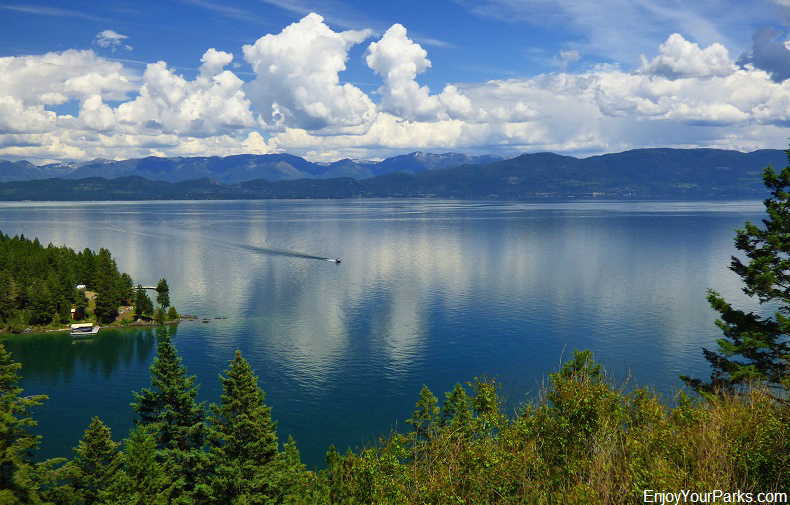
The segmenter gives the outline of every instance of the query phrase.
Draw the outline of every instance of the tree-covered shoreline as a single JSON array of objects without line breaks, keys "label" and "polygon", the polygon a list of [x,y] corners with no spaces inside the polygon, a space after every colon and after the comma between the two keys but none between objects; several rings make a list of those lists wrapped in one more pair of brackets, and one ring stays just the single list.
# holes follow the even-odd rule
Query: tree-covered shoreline
[{"label": "tree-covered shoreline", "polygon": [[104,324],[114,324],[119,317],[119,307],[135,305],[134,318],[153,318],[159,325],[167,319],[176,319],[178,315],[174,308],[166,313],[170,304],[168,287],[165,279],[161,279],[157,287],[157,298],[162,314],[158,314],[147,294],[136,292],[131,275],[119,271],[115,260],[109,250],[102,248],[97,252],[87,248],[78,253],[66,246],[42,245],[37,238],[31,240],[22,235],[12,237],[0,232],[0,333],[42,332],[62,329],[70,323],[88,320]]}]

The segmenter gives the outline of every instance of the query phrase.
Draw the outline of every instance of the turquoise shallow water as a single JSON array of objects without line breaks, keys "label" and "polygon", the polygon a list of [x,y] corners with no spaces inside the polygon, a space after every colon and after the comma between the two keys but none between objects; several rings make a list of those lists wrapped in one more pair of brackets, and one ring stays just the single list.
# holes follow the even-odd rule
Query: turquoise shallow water
[{"label": "turquoise shallow water", "polygon": [[[761,218],[761,202],[573,202],[521,203],[406,200],[346,201],[0,203],[0,230],[78,249],[106,247],[135,281],[149,286],[165,276],[171,288],[171,300],[180,311],[210,320],[181,323],[173,339],[190,373],[199,376],[201,400],[217,401],[220,387],[217,378],[239,348],[258,373],[283,439],[292,434],[308,465],[321,465],[330,442],[343,449],[367,444],[409,417],[423,383],[440,396],[455,384],[486,374],[502,381],[511,411],[540,389],[541,382],[575,348],[590,348],[614,375],[673,394],[681,372],[704,377],[709,373],[699,348],[713,345],[719,334],[705,299],[706,287],[715,288],[737,303],[751,306],[740,292],[739,279],[728,270],[735,227]],[[44,438],[40,456],[68,455],[94,415],[111,425],[116,439],[124,437],[131,425],[131,392],[148,386],[148,369],[155,352],[155,330],[103,330],[93,342],[73,344],[67,335],[12,337],[4,342],[22,364],[26,394],[49,394],[50,400],[35,412]],[[341,257],[341,265],[315,259]]]}]

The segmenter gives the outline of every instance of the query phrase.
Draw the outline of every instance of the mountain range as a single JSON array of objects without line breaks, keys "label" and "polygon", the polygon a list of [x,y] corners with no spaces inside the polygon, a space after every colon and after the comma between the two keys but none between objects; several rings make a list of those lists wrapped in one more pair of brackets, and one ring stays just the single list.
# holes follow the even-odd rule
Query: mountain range
[{"label": "mountain range", "polygon": [[[490,199],[600,198],[669,199],[763,198],[767,195],[761,177],[761,170],[768,165],[780,168],[787,164],[787,155],[782,150],[760,150],[749,153],[712,149],[640,149],[583,158],[546,153],[526,154],[509,159],[414,153],[377,162],[360,162],[345,160],[326,165],[312,163],[292,155],[234,156],[223,158],[148,158],[118,162],[95,162],[78,166],[56,178],[0,183],[0,200],[115,200],[313,198],[364,198],[368,197]],[[310,175],[288,179],[260,178],[241,180],[245,163],[283,174],[297,172]],[[226,180],[216,177],[190,177],[188,167],[199,166],[213,174],[225,174]],[[335,177],[331,167],[339,163],[354,168],[356,176]],[[97,168],[100,163],[109,169],[100,176],[79,177]],[[250,175],[259,169],[249,169]],[[460,159],[463,164],[453,166]]]},{"label": "mountain range", "polygon": [[315,163],[290,154],[238,155],[223,157],[149,157],[116,161],[99,159],[82,163],[57,163],[37,166],[25,161],[12,162],[0,160],[0,182],[47,179],[52,178],[77,179],[93,177],[113,178],[133,176],[139,176],[149,180],[175,182],[205,178],[209,178],[225,184],[232,184],[257,179],[266,179],[270,181],[291,180],[306,178],[317,178],[322,179],[344,177],[363,179],[394,172],[413,173],[467,164],[479,164],[499,161],[504,158],[492,155],[476,156],[455,153],[435,154],[420,152],[397,156],[378,161],[344,159],[331,163]]}]

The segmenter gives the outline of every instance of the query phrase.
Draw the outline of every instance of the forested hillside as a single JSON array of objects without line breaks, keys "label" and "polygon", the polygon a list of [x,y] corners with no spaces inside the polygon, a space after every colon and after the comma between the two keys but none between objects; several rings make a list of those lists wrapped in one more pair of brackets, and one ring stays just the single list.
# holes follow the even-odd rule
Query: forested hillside
[{"label": "forested hillside", "polygon": [[[102,322],[111,322],[115,319],[119,305],[133,298],[133,280],[128,274],[119,272],[115,261],[109,251],[103,248],[97,253],[87,248],[79,253],[65,246],[43,245],[36,239],[30,240],[23,235],[11,237],[0,232],[0,329],[17,332],[30,325],[37,326],[68,323],[71,318],[71,307],[84,308],[89,304],[84,291],[95,292],[95,317]],[[85,285],[85,290],[77,289],[77,285]]]}]

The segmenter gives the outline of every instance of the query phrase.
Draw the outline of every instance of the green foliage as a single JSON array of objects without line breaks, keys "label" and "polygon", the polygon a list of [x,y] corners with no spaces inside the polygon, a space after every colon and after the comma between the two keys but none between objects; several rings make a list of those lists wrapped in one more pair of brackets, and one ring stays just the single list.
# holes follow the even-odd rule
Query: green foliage
[{"label": "green foliage", "polygon": [[205,421],[204,403],[196,403],[197,389],[194,376],[187,376],[186,372],[165,328],[160,335],[157,354],[151,367],[151,387],[134,394],[136,402],[131,405],[139,417],[137,423],[152,430],[155,434],[157,451],[160,451],[160,459],[165,465],[167,475],[174,481],[183,478],[183,487],[175,492],[179,497],[193,491],[197,476],[204,471],[206,464],[206,455],[203,451],[207,438],[207,428]]},{"label": "green foliage", "polygon": [[52,322],[54,309],[53,304],[53,296],[46,282],[40,281],[34,283],[28,288],[29,292],[28,295],[29,323],[37,325],[45,325]]},{"label": "green foliage", "polygon": [[35,503],[39,501],[39,492],[40,480],[37,475],[39,469],[33,462],[33,453],[38,447],[40,437],[30,433],[30,429],[38,424],[29,416],[28,409],[41,404],[47,397],[43,395],[29,396],[21,396],[22,390],[18,385],[20,364],[13,362],[10,355],[0,342],[0,504]]},{"label": "green foliage", "polygon": [[165,333],[152,369],[152,388],[136,395],[139,420],[120,453],[107,428],[96,418],[75,450],[75,459],[59,470],[51,471],[52,463],[35,465],[30,461],[38,439],[26,432],[33,424],[25,409],[41,400],[19,397],[18,367],[0,345],[0,485],[0,503],[30,503],[163,505],[173,503],[224,504],[479,504],[644,503],[644,490],[740,490],[747,493],[790,491],[790,406],[771,397],[765,389],[753,388],[738,394],[718,394],[705,401],[680,393],[672,409],[647,388],[626,393],[612,385],[589,351],[574,351],[574,357],[553,374],[540,402],[525,405],[514,418],[503,416],[499,385],[491,379],[475,379],[465,388],[457,383],[439,410],[437,398],[424,386],[409,424],[415,429],[407,434],[395,432],[359,452],[338,453],[332,445],[327,454],[327,468],[317,474],[306,469],[291,437],[279,453],[271,411],[248,363],[238,353],[221,379],[223,390],[220,403],[210,407],[210,448],[207,454],[196,434],[205,432],[201,406],[195,403],[194,378],[189,378]]},{"label": "green foliage", "polygon": [[180,316],[173,305],[168,308],[167,315],[167,319],[170,320],[174,320],[179,319]]},{"label": "green foliage", "polygon": [[[341,455],[332,447],[327,455],[328,468],[323,475],[325,490],[332,503],[501,503],[512,504],[539,503],[644,504],[643,490],[722,489],[748,492],[789,491],[790,482],[790,409],[758,388],[741,395],[721,395],[705,403],[680,395],[675,408],[668,408],[650,390],[638,389],[627,395],[611,385],[588,351],[577,352],[551,379],[542,402],[525,406],[514,420],[501,416],[496,382],[478,379],[470,385],[473,396],[458,384],[446,397],[441,424],[432,424],[430,439],[394,433],[371,448]],[[431,416],[433,402],[424,388],[413,420]]]},{"label": "green foliage", "polygon": [[135,290],[134,305],[134,312],[137,317],[145,315],[148,316],[152,314],[154,309],[153,307],[153,303],[143,287],[139,283]]},{"label": "green foliage", "polygon": [[51,325],[68,323],[71,318],[71,308],[87,308],[87,301],[83,292],[76,289],[76,285],[85,284],[88,289],[96,292],[96,316],[103,323],[115,321],[119,302],[130,294],[132,282],[128,274],[119,274],[116,263],[108,250],[102,248],[97,255],[88,249],[78,253],[67,247],[42,246],[37,239],[31,241],[23,236],[13,237],[0,233],[0,330],[19,332],[30,325]]},{"label": "green foliage", "polygon": [[169,288],[166,279],[162,278],[157,284],[156,289],[157,294],[156,299],[157,304],[161,307],[166,308],[170,305],[169,292]]},{"label": "green foliage", "polygon": [[[265,392],[258,386],[257,378],[238,350],[224,377],[220,376],[223,389],[221,404],[210,406],[210,463],[215,471],[209,484],[212,501],[219,504],[251,501],[256,496],[274,496],[269,476],[281,473],[273,470],[278,446],[275,423],[271,417],[271,408],[265,405]],[[286,471],[292,466],[288,461],[280,461],[281,472]]]},{"label": "green foliage", "polygon": [[122,482],[121,469],[123,462],[123,455],[118,451],[121,444],[112,441],[110,429],[95,417],[79,443],[74,449],[75,457],[66,467],[65,474],[69,480],[68,488],[75,502],[87,505],[106,503],[118,489]]},{"label": "green foliage", "polygon": [[456,383],[452,391],[445,395],[446,399],[442,407],[442,425],[459,429],[466,436],[469,432],[471,427],[472,415],[472,411],[471,400],[463,387],[460,383]]},{"label": "green foliage", "polygon": [[157,442],[150,426],[137,425],[130,433],[129,438],[125,440],[124,472],[117,490],[117,502],[130,505],[164,505],[170,502],[169,497],[174,488],[182,486],[184,481],[177,481],[172,483],[166,474],[164,465],[159,462],[157,455]]},{"label": "green foliage", "polygon": [[134,298],[135,294],[133,280],[130,275],[124,272],[120,274],[117,283],[117,293],[120,300],[124,305],[130,304]]},{"label": "green foliage", "polygon": [[[707,383],[684,376],[680,377],[689,385],[700,392],[735,391],[754,381],[762,382],[775,389],[783,389],[790,378],[790,296],[790,194],[787,190],[790,185],[790,165],[778,173],[770,166],[763,170],[763,182],[771,194],[764,202],[768,218],[763,220],[763,229],[749,222],[736,232],[735,245],[748,259],[747,264],[733,255],[730,269],[741,277],[744,293],[758,299],[760,303],[767,303],[779,307],[772,318],[734,308],[715,291],[709,290],[708,301],[721,317],[716,323],[723,331],[724,338],[718,340],[718,350],[703,349],[704,355],[713,367],[711,380]],[[786,154],[790,160],[790,150]]]},{"label": "green foliage", "polygon": [[110,253],[107,249],[101,248],[96,258],[96,271],[94,277],[96,296],[96,303],[95,314],[98,320],[103,323],[109,323],[114,322],[118,314],[118,307],[120,303],[120,298],[118,290],[119,280],[119,273],[115,262]]},{"label": "green foliage", "polygon": [[420,398],[416,405],[411,418],[406,421],[413,426],[417,437],[423,439],[429,439],[433,428],[434,428],[439,415],[440,410],[438,406],[438,400],[434,394],[424,384],[420,393]]},{"label": "green foliage", "polygon": [[153,315],[153,319],[159,324],[163,324],[166,320],[166,316],[165,312],[161,306],[156,308]]}]

